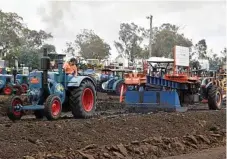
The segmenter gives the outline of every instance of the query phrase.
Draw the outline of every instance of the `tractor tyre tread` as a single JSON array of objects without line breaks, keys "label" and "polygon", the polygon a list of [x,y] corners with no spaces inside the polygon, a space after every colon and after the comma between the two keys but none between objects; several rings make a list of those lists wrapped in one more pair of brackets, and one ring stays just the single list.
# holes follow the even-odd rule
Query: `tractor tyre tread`
[{"label": "tractor tyre tread", "polygon": [[221,89],[215,85],[214,85],[209,89],[208,90],[208,106],[210,110],[217,110],[221,109],[221,107],[222,101],[221,103],[219,106],[217,105],[216,98],[216,92],[219,91],[221,95],[221,100],[222,100],[222,96]]},{"label": "tractor tyre tread", "polygon": [[[70,91],[71,95],[69,97],[69,102],[74,118],[91,118],[94,114],[96,108],[97,92],[94,85],[88,80],[84,80],[83,82],[82,80],[80,87],[77,88]],[[82,98],[83,89],[88,88],[92,89],[94,97],[94,102],[93,107],[91,111],[87,112],[83,109]]]},{"label": "tractor tyre tread", "polygon": [[61,103],[61,101],[59,97],[53,94],[51,96],[50,94],[46,100],[45,104],[44,105],[44,113],[47,119],[50,120],[55,120],[59,118],[61,114],[62,109],[62,105],[61,105],[61,109],[59,114],[56,116],[54,116],[52,115],[51,106],[53,99],[54,98],[58,98],[58,99],[60,102]]},{"label": "tractor tyre tread", "polygon": [[22,106],[23,104],[23,103],[22,99],[18,96],[13,96],[10,101],[10,105],[7,110],[7,115],[9,119],[13,121],[20,120],[23,114],[22,115],[22,111],[20,115],[16,116],[14,114],[12,108],[12,101],[16,99],[22,100],[21,101]]}]

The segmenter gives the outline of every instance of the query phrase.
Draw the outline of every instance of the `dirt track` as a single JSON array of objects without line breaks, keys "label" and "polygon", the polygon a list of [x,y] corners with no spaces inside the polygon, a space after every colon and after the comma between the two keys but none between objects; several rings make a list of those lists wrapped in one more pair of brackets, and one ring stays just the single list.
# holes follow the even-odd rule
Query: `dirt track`
[{"label": "dirt track", "polygon": [[[214,147],[225,146],[226,132],[226,114],[225,110],[217,111],[207,111],[209,110],[199,111],[194,110],[183,113],[162,113],[141,115],[135,114],[107,115],[98,116],[92,119],[85,120],[69,119],[64,119],[56,121],[49,121],[45,120],[39,121],[32,119],[26,119],[13,123],[5,117],[0,117],[0,158],[5,159],[14,159],[25,158],[29,159],[40,158],[52,159],[69,158],[81,159],[83,158],[94,159],[111,158],[115,159],[120,158],[150,159],[155,158],[162,158],[196,152]],[[123,109],[122,105],[103,103],[98,106],[98,110],[105,110],[109,109],[110,112],[119,112]],[[108,101],[115,101],[109,98]],[[182,157],[187,159],[187,156]],[[116,109],[116,111],[110,111]]]},{"label": "dirt track", "polygon": [[177,156],[162,158],[165,159],[183,159],[181,158],[186,159],[225,159],[226,157],[226,148],[225,146],[223,147],[219,147],[206,150],[201,151],[199,152],[187,154]]}]

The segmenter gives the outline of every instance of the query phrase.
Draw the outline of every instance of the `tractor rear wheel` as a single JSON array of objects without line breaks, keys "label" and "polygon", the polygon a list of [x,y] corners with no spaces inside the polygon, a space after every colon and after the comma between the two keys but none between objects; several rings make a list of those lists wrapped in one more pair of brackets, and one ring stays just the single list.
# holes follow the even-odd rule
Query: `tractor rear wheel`
[{"label": "tractor rear wheel", "polygon": [[221,88],[220,88],[215,85],[214,85],[209,89],[208,90],[208,103],[209,109],[213,110],[217,110],[221,109],[222,101],[222,93]]},{"label": "tractor rear wheel", "polygon": [[69,98],[69,103],[72,110],[72,115],[73,113],[74,118],[89,118],[93,116],[96,108],[96,96],[97,98],[95,87],[90,81],[86,80],[84,82],[83,80],[79,88],[73,89]]},{"label": "tractor rear wheel", "polygon": [[55,95],[50,95],[46,100],[45,104],[44,105],[44,113],[47,119],[50,120],[55,120],[59,118],[61,114],[62,110],[62,106],[61,101],[59,97]]},{"label": "tractor rear wheel", "polygon": [[21,95],[23,93],[23,89],[21,85],[14,85],[13,88],[15,91],[16,96],[17,95]]},{"label": "tractor rear wheel", "polygon": [[23,105],[23,102],[21,98],[17,96],[14,96],[11,100],[11,104],[8,108],[7,113],[7,117],[8,115],[9,119],[14,121],[16,120],[20,120],[23,114],[23,112],[21,111],[16,111],[15,108],[17,105]]}]

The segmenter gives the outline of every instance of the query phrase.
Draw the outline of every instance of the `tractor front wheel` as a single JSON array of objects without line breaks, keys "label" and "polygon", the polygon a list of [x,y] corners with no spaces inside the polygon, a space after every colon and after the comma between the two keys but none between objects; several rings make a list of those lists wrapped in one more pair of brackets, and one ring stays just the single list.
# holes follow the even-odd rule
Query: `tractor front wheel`
[{"label": "tractor front wheel", "polygon": [[72,109],[72,113],[75,119],[76,118],[88,118],[93,116],[96,108],[96,93],[94,85],[90,82],[91,81],[86,80],[81,83],[80,87],[72,90],[71,93],[69,101],[70,106]]},{"label": "tractor front wheel", "polygon": [[21,86],[24,94],[25,93],[26,93],[29,88],[27,84],[25,83],[21,84]]},{"label": "tractor front wheel", "polygon": [[208,103],[209,109],[213,110],[217,110],[221,109],[222,101],[222,93],[221,88],[215,85],[214,85],[209,89],[208,90]]},{"label": "tractor front wheel", "polygon": [[6,85],[3,89],[4,96],[5,95],[11,95],[13,92],[13,90],[12,86],[8,85]]},{"label": "tractor front wheel", "polygon": [[47,119],[50,120],[55,120],[59,118],[61,114],[62,110],[62,106],[61,101],[59,97],[55,95],[50,95],[46,100],[45,104],[44,105],[44,113]]},{"label": "tractor front wheel", "polygon": [[20,97],[16,96],[14,96],[11,100],[11,104],[8,108],[7,113],[7,117],[8,115],[9,119],[14,121],[16,120],[20,120],[23,114],[23,112],[21,111],[16,111],[15,108],[17,106],[23,105],[22,99]]}]

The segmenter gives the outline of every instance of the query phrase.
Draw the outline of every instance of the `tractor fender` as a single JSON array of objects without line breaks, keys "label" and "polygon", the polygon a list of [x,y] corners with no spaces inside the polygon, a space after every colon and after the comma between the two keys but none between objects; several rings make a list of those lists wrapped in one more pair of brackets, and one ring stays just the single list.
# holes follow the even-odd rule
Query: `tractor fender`
[{"label": "tractor fender", "polygon": [[124,81],[123,79],[118,79],[120,80],[115,81],[113,85],[113,90],[116,90],[116,87],[119,82]]},{"label": "tractor fender", "polygon": [[7,83],[3,80],[0,80],[0,89],[4,88],[6,84]]},{"label": "tractor fender", "polygon": [[112,89],[113,87],[113,85],[116,80],[115,78],[113,78],[109,79],[106,83],[106,89]]},{"label": "tractor fender", "polygon": [[88,76],[75,76],[77,77],[73,77],[69,79],[67,83],[67,87],[79,87],[81,85],[82,81],[87,80],[91,81],[95,87],[96,89],[97,82],[92,78]]}]

